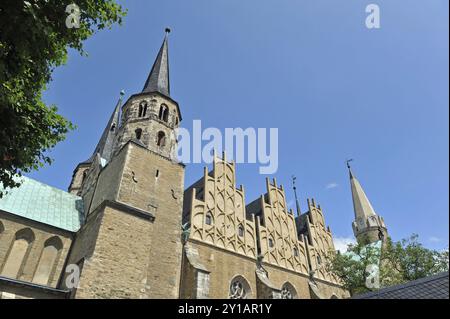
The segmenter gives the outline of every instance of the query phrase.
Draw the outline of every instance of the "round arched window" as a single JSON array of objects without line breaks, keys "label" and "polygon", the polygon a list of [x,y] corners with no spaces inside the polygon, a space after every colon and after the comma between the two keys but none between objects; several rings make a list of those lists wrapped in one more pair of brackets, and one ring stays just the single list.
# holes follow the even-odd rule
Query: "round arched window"
[{"label": "round arched window", "polygon": [[246,299],[251,297],[251,289],[246,279],[241,276],[237,276],[231,281],[230,285],[230,289],[229,294],[230,299]]},{"label": "round arched window", "polygon": [[294,287],[289,283],[285,283],[282,288],[281,291],[281,298],[284,299],[294,299],[296,296],[296,292]]}]

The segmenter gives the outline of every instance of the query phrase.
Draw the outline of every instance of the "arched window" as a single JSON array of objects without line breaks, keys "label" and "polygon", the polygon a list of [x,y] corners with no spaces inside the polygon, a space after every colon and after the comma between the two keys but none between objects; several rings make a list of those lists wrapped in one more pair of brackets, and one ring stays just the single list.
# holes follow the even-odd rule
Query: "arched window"
[{"label": "arched window", "polygon": [[141,102],[139,106],[138,118],[139,117],[145,117],[146,115],[148,106],[146,102]]},{"label": "arched window", "polygon": [[83,171],[82,178],[82,184],[84,182],[88,174],[89,169],[87,169]]},{"label": "arched window", "polygon": [[116,125],[114,122],[111,127],[110,131],[113,132],[115,131]]},{"label": "arched window", "polygon": [[9,253],[5,263],[3,266],[1,274],[3,276],[13,278],[18,278],[23,267],[26,261],[27,256],[32,243],[35,238],[33,231],[29,228],[25,228],[17,232],[15,238],[9,251]]},{"label": "arched window", "polygon": [[269,247],[272,248],[274,247],[274,242],[272,238],[269,238],[268,241]]},{"label": "arched window", "polygon": [[164,147],[166,142],[165,133],[161,131],[158,133],[157,142],[157,146],[163,147],[163,145]]},{"label": "arched window", "polygon": [[205,217],[205,224],[208,225],[212,225],[213,223],[213,218],[211,213],[209,212],[208,212]]},{"label": "arched window", "polygon": [[168,122],[169,115],[169,111],[168,107],[164,104],[162,104],[160,108],[159,115],[159,119],[165,122]]},{"label": "arched window", "polygon": [[247,280],[242,276],[238,275],[233,278],[230,284],[229,298],[232,299],[246,299],[251,298],[251,290],[250,285],[249,285]]},{"label": "arched window", "polygon": [[293,252],[294,256],[297,257],[299,256],[299,252],[297,247],[294,247]]},{"label": "arched window", "polygon": [[244,235],[244,228],[242,224],[241,223],[238,227],[238,233],[239,237],[243,237]]},{"label": "arched window", "polygon": [[57,260],[59,256],[59,251],[63,248],[63,243],[59,237],[54,236],[50,238],[44,243],[44,247],[35,273],[33,279],[33,283],[44,285],[48,285],[50,278],[57,263]]},{"label": "arched window", "polygon": [[320,255],[317,255],[317,264],[320,265],[321,265],[322,262],[321,257]]},{"label": "arched window", "polygon": [[295,288],[288,282],[287,282],[282,286],[281,293],[281,298],[284,299],[293,299],[297,297],[297,294]]},{"label": "arched window", "polygon": [[135,133],[136,139],[140,140],[142,136],[142,129],[139,128],[135,130]]}]

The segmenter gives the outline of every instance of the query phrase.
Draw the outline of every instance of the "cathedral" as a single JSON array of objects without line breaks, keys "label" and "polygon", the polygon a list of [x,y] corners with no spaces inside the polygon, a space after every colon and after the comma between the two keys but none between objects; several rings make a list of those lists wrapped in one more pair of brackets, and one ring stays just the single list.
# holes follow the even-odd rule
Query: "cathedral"
[{"label": "cathedral", "polygon": [[[47,298],[59,299],[74,298],[131,298],[136,299],[173,298],[200,299],[204,298],[259,299],[324,299],[349,297],[337,278],[326,270],[326,255],[335,252],[332,233],[327,225],[320,205],[313,199],[307,199],[308,211],[295,213],[287,207],[285,190],[275,179],[266,180],[265,191],[259,198],[247,201],[244,187],[236,185],[237,166],[224,155],[215,155],[212,168],[205,167],[203,175],[192,185],[184,187],[185,166],[174,155],[177,143],[174,131],[182,122],[181,107],[170,95],[168,41],[168,31],[142,90],[124,101],[122,93],[92,155],[76,166],[67,192],[26,177],[20,177],[21,187],[8,190],[0,202],[0,299]],[[372,242],[385,238],[388,233],[382,217],[376,214],[359,182],[349,167],[355,218],[352,227],[357,239]]]}]

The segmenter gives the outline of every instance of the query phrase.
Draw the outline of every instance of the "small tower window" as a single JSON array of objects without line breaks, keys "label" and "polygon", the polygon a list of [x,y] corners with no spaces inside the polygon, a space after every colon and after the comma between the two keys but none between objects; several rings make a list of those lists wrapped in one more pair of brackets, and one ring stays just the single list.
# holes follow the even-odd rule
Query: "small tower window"
[{"label": "small tower window", "polygon": [[273,248],[274,247],[274,243],[272,238],[269,238],[268,243],[270,248]]},{"label": "small tower window", "polygon": [[157,179],[159,176],[159,170],[156,170],[156,175],[155,175]]},{"label": "small tower window", "polygon": [[113,132],[115,131],[116,125],[114,122],[111,127],[110,131]]},{"label": "small tower window", "polygon": [[165,122],[168,122],[169,114],[169,110],[167,106],[163,104],[164,105],[161,105],[159,113],[159,119]]},{"label": "small tower window", "polygon": [[244,235],[244,227],[241,225],[239,225],[238,228],[238,233],[239,237],[243,237]]},{"label": "small tower window", "polygon": [[320,255],[318,255],[317,258],[317,264],[320,265],[321,265],[322,261]]},{"label": "small tower window", "polygon": [[165,133],[161,131],[158,133],[157,142],[157,146],[163,147],[164,146],[165,146],[166,139],[165,137]]},{"label": "small tower window", "polygon": [[208,212],[205,217],[205,224],[208,225],[212,225],[213,222],[211,213],[209,212]]},{"label": "small tower window", "polygon": [[147,108],[147,103],[145,102],[141,102],[139,106],[139,111],[138,116],[140,117],[144,117],[146,116]]},{"label": "small tower window", "polygon": [[293,253],[295,257],[298,257],[299,256],[299,252],[297,248],[295,247],[294,246]]},{"label": "small tower window", "polygon": [[135,135],[137,140],[140,140],[142,136],[142,129],[139,128],[135,130]]}]

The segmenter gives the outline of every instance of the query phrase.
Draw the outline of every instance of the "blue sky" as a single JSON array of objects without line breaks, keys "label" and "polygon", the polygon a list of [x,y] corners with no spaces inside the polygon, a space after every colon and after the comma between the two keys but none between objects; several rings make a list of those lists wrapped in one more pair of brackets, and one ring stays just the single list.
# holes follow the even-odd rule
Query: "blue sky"
[{"label": "blue sky", "polygon": [[[71,52],[66,66],[57,69],[45,97],[46,102],[58,105],[60,112],[79,127],[50,153],[55,160],[53,165],[31,174],[33,178],[66,190],[74,167],[91,154],[117,100],[120,90],[124,89],[128,96],[141,90],[162,41],[164,27],[171,26],[170,57],[172,97],[179,102],[183,116],[182,125],[189,129],[194,119],[201,119],[203,127],[254,127],[279,128],[279,169],[275,177],[287,190],[287,197],[292,205],[291,174],[297,175],[302,207],[306,208],[306,197],[314,197],[321,205],[335,238],[351,238],[353,213],[348,176],[344,161],[354,157],[353,168],[376,211],[383,216],[394,241],[418,232],[425,246],[438,249],[448,247],[449,181],[448,4],[447,0],[364,1],[360,0],[264,0],[252,1],[230,0],[135,0],[120,2],[129,10],[123,26],[99,33],[86,42],[87,58]],[[248,203],[265,192],[265,176],[259,174],[257,164],[240,164],[237,171],[238,184],[244,184]],[[365,27],[365,7],[370,3],[379,4],[381,11],[381,29],[370,30]],[[203,164],[189,164],[186,169],[186,187],[201,176]]]}]

